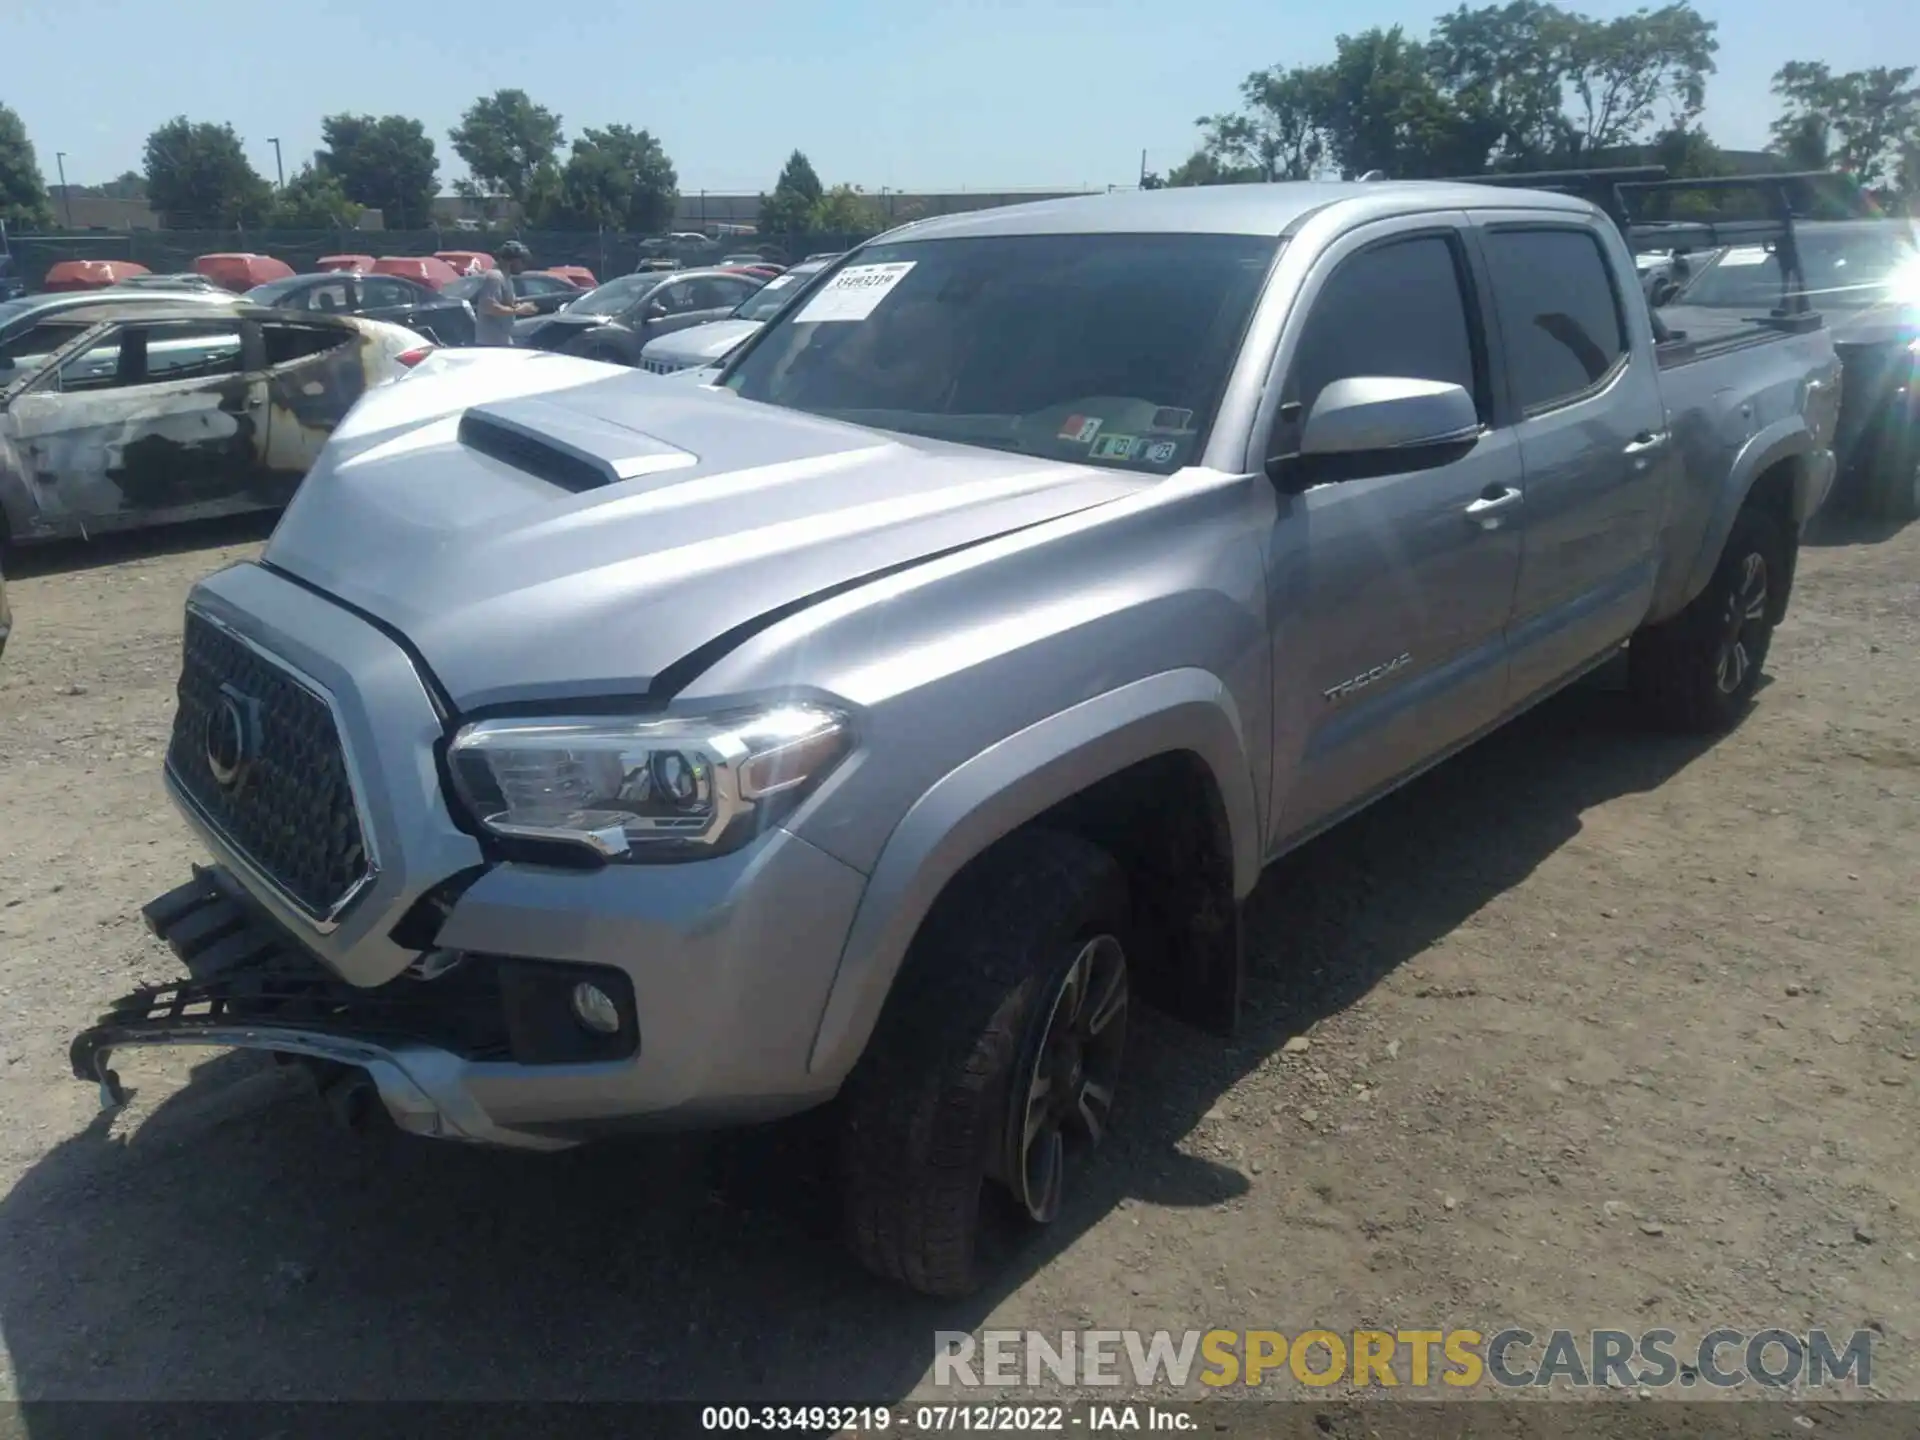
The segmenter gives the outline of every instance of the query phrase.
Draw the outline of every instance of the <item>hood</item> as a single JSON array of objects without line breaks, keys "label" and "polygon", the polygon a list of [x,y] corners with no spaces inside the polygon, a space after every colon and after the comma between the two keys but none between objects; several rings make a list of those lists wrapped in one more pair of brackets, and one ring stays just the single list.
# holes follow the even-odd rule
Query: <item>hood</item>
[{"label": "hood", "polygon": [[346,420],[276,528],[264,560],[404,632],[457,705],[465,709],[517,700],[636,696],[693,678],[667,667],[775,612],[788,613],[824,591],[1120,497],[1151,478],[882,433],[566,357],[504,351],[491,361],[448,366],[369,393]]},{"label": "hood", "polygon": [[665,360],[691,365],[699,365],[722,358],[760,328],[762,322],[737,319],[725,319],[671,333],[649,343],[642,350],[642,360]]}]

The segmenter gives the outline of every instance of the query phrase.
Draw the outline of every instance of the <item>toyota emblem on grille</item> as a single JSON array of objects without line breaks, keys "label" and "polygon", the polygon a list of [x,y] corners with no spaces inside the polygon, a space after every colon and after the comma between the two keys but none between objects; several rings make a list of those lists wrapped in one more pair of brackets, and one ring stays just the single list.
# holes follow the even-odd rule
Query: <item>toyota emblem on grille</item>
[{"label": "toyota emblem on grille", "polygon": [[204,742],[205,757],[211,777],[223,791],[234,792],[241,786],[257,753],[259,728],[259,702],[230,684],[222,684],[217,701],[206,718]]}]

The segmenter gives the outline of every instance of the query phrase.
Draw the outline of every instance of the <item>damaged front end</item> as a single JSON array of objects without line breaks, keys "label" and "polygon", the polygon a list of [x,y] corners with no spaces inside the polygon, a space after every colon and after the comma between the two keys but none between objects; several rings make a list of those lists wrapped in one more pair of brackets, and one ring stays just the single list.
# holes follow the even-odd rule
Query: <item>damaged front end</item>
[{"label": "damaged front end", "polygon": [[527,963],[506,957],[427,950],[408,971],[378,987],[356,987],[339,978],[254,903],[223,868],[195,866],[194,879],[143,906],[144,921],[188,969],[183,978],[135,989],[71,1041],[69,1057],[75,1077],[99,1084],[103,1108],[119,1107],[128,1096],[111,1062],[116,1051],[138,1047],[188,1045],[253,1049],[303,1059],[321,1073],[350,1075],[341,1093],[354,1097],[370,1087],[401,1130],[441,1138],[552,1149],[564,1142],[507,1134],[444,1079],[450,1070],[487,1061],[532,1066],[625,1059],[637,1052],[640,1037],[630,1021],[613,1034],[590,1035],[568,1019],[571,993],[582,983],[615,990],[621,1015],[633,1016],[629,980],[606,967]]}]

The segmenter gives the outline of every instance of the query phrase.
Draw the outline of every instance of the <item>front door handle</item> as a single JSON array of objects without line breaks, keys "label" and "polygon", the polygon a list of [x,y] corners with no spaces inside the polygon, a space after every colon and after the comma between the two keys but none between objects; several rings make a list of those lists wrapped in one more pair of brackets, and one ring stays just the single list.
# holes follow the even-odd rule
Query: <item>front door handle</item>
[{"label": "front door handle", "polygon": [[1502,513],[1523,500],[1523,493],[1519,488],[1491,486],[1480,497],[1466,506],[1463,512],[1468,520],[1487,530],[1497,529],[1500,524]]},{"label": "front door handle", "polygon": [[1628,456],[1640,455],[1659,449],[1667,443],[1668,435],[1664,432],[1641,431],[1623,449],[1623,453]]}]

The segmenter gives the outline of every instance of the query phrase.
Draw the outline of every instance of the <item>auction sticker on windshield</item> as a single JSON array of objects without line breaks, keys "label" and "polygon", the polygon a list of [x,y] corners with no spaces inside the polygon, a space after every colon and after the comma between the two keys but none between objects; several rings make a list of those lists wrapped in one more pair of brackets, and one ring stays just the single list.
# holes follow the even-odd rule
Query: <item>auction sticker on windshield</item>
[{"label": "auction sticker on windshield", "polygon": [[1719,263],[1724,267],[1742,267],[1763,265],[1771,258],[1763,246],[1729,248]]},{"label": "auction sticker on windshield", "polygon": [[795,316],[795,323],[865,321],[918,262],[909,261],[852,266],[842,270]]}]

